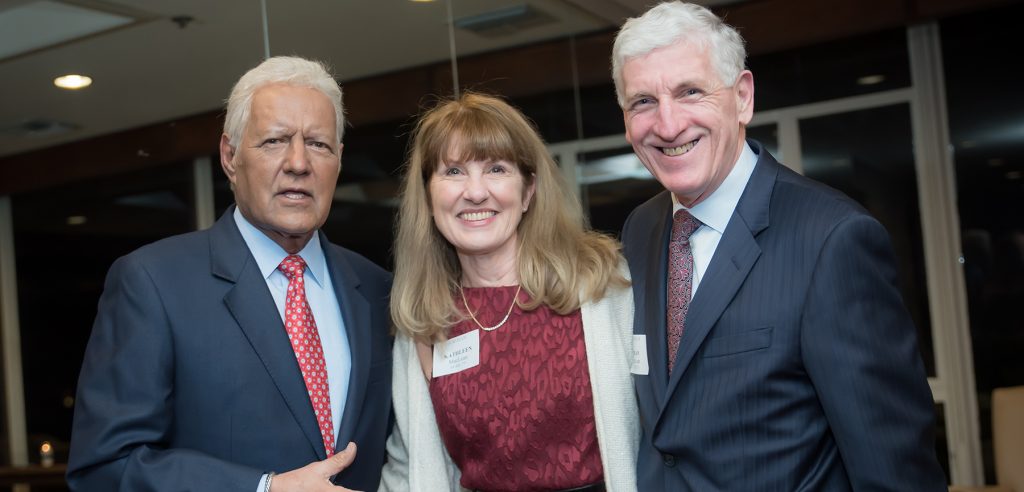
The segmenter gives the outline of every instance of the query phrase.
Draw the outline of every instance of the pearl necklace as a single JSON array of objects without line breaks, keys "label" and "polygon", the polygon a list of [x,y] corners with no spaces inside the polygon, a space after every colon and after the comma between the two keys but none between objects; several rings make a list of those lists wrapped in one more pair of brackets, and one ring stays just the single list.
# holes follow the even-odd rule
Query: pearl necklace
[{"label": "pearl necklace", "polygon": [[488,332],[496,330],[505,324],[509,318],[512,311],[518,299],[518,296],[521,290],[521,283],[518,287],[515,294],[514,294],[512,302],[504,318],[497,324],[491,327],[484,327],[475,316],[469,306],[461,283],[459,286],[464,305],[471,318],[481,329]]}]

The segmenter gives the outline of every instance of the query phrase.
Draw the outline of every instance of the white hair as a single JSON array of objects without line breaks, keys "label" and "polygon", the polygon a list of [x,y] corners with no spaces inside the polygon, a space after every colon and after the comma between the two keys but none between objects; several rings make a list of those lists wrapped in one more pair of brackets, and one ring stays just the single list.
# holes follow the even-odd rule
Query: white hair
[{"label": "white hair", "polygon": [[230,144],[236,147],[240,141],[242,133],[248,123],[251,111],[253,94],[261,87],[272,84],[284,84],[315,89],[327,96],[333,104],[336,120],[336,141],[341,142],[344,129],[344,113],[342,101],[342,90],[323,63],[296,57],[280,56],[269,58],[243,75],[234,86],[228,99],[223,132],[228,135]]},{"label": "white hair", "polygon": [[659,4],[638,17],[628,19],[617,34],[612,51],[612,73],[619,105],[625,106],[625,99],[622,75],[623,65],[631,58],[645,55],[657,49],[684,42],[689,42],[709,51],[712,66],[723,83],[732,86],[744,69],[746,54],[743,40],[737,31],[705,7],[679,1],[672,1]]}]

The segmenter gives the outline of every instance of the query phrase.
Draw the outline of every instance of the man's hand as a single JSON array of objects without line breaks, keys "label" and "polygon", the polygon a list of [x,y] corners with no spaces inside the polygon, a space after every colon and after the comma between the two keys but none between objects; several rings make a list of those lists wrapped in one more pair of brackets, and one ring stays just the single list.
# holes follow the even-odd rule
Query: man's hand
[{"label": "man's hand", "polygon": [[352,463],[356,454],[356,445],[350,441],[345,449],[331,457],[319,462],[315,462],[298,469],[274,476],[271,485],[270,492],[335,492],[351,490],[333,484],[329,481],[330,477],[342,471]]}]

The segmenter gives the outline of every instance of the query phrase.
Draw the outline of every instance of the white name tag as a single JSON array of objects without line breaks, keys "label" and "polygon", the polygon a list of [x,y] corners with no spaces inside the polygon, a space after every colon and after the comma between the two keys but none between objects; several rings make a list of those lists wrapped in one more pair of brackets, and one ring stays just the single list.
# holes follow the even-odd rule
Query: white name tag
[{"label": "white name tag", "polygon": [[646,341],[646,335],[640,334],[641,335],[634,334],[633,339],[632,354],[633,356],[630,369],[632,374],[643,375],[648,375],[649,373],[648,353]]},{"label": "white name tag", "polygon": [[479,330],[475,330],[434,345],[433,352],[433,367],[432,374],[435,378],[459,372],[479,365]]}]

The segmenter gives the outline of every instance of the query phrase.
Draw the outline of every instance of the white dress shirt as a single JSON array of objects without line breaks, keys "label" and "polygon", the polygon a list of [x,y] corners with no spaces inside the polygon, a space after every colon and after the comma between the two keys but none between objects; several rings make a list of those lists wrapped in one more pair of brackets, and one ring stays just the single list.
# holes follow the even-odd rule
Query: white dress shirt
[{"label": "white dress shirt", "polygon": [[726,178],[712,194],[692,208],[687,208],[680,203],[675,194],[671,194],[673,203],[673,213],[681,209],[685,209],[703,224],[693,232],[689,239],[694,262],[694,273],[691,286],[691,300],[695,293],[713,257],[719,243],[753,171],[758,157],[746,142],[736,163]]},{"label": "white dress shirt", "polygon": [[[328,379],[331,413],[336,438],[346,403],[351,369],[351,352],[340,308],[318,234],[314,233],[311,239],[298,254],[306,262],[305,277],[306,297],[314,316],[322,347]],[[255,260],[274,300],[283,324],[288,282],[287,278],[277,267],[289,255],[285,250],[247,220],[236,207],[233,216],[238,229]],[[267,475],[263,476],[257,490],[261,492]]]}]

